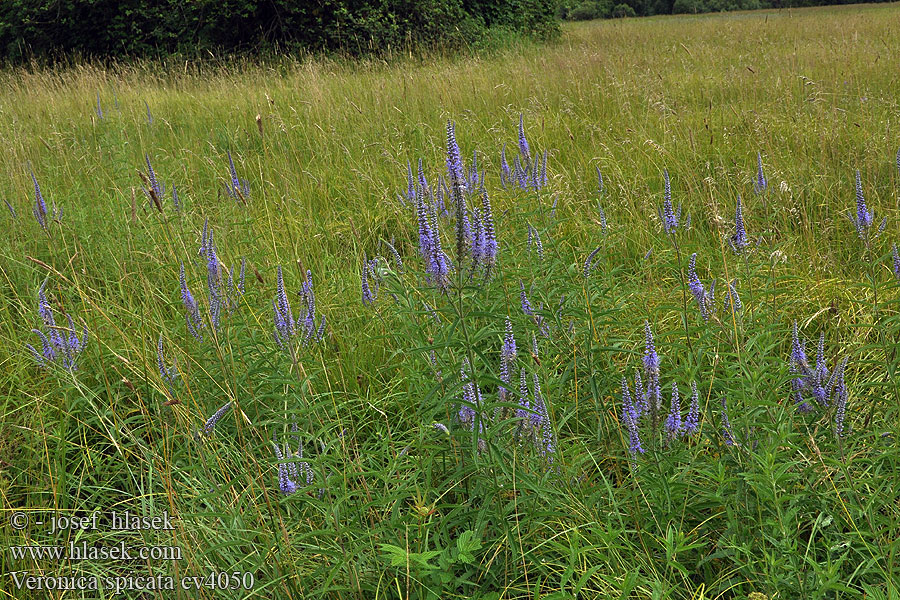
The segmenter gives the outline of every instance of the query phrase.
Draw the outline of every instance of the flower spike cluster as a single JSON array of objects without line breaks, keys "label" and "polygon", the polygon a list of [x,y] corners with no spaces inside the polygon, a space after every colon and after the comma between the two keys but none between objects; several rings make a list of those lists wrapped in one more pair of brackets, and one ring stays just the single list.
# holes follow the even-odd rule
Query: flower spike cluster
[{"label": "flower spike cluster", "polygon": [[60,367],[70,371],[78,370],[77,359],[86,347],[89,337],[87,326],[83,327],[80,339],[71,315],[66,315],[68,327],[57,325],[55,317],[45,292],[46,279],[38,289],[38,313],[42,321],[43,329],[31,329],[34,333],[38,335],[41,341],[41,351],[36,350],[31,344],[25,344],[37,363],[43,368]]},{"label": "flower spike cluster", "polygon": [[649,323],[645,321],[645,349],[643,359],[643,379],[640,370],[636,370],[634,380],[634,394],[632,395],[627,379],[622,376],[621,389],[623,405],[622,424],[627,431],[629,442],[629,451],[633,457],[644,452],[640,434],[641,421],[649,421],[646,425],[652,439],[656,437],[660,425],[665,433],[666,445],[677,438],[692,436],[699,432],[700,421],[698,388],[695,382],[691,382],[692,394],[686,417],[682,416],[679,390],[677,382],[673,381],[670,409],[664,421],[660,423],[661,400],[659,358]]},{"label": "flower spike cluster", "polygon": [[812,413],[816,408],[823,409],[840,406],[841,402],[846,402],[846,398],[842,399],[842,395],[846,397],[846,388],[844,384],[844,372],[847,362],[846,357],[833,371],[828,368],[825,355],[825,339],[824,332],[819,336],[815,365],[810,365],[795,321],[792,330],[791,354],[789,364],[789,370],[792,376],[791,385],[791,397],[799,413]]},{"label": "flower spike cluster", "polygon": [[504,189],[511,185],[523,190],[539,190],[547,185],[547,160],[548,154],[546,150],[539,156],[533,153],[525,135],[524,116],[520,114],[518,130],[518,154],[513,160],[513,165],[511,169],[506,156],[506,144],[501,148],[501,183]]},{"label": "flower spike cluster", "polygon": [[[308,462],[299,459],[303,459],[303,450],[302,441],[298,441],[298,448],[296,452],[292,450],[289,444],[285,442],[282,450],[277,441],[277,437],[273,434],[272,442],[274,453],[278,462],[278,471],[279,489],[283,495],[290,495],[296,492],[305,480],[306,485],[312,484],[314,477],[314,473]],[[294,435],[299,439],[299,434]]]},{"label": "flower spike cluster", "polygon": [[712,282],[709,290],[705,289],[696,272],[696,258],[697,254],[693,253],[689,259],[688,276],[688,285],[690,290],[696,301],[702,317],[707,322],[715,309],[715,281]]}]

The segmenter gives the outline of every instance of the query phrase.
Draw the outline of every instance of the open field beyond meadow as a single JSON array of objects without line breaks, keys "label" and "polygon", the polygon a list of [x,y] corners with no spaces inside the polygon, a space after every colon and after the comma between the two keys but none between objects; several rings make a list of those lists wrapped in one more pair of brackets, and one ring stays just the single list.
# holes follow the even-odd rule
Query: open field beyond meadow
[{"label": "open field beyond meadow", "polygon": [[[900,242],[900,6],[895,4],[611,21],[566,26],[561,41],[478,57],[357,63],[324,60],[197,65],[178,63],[0,72],[0,395],[1,597],[64,597],[46,587],[98,585],[100,591],[68,591],[64,596],[144,597],[405,598],[748,598],[900,598],[900,372],[900,259],[891,245]],[[112,530],[112,511],[172,518],[173,529]],[[90,517],[99,512],[96,528],[50,530],[49,516]],[[25,545],[66,546],[69,558],[31,556]],[[172,547],[178,556],[139,556],[138,547]],[[68,543],[94,548],[94,559],[75,561]],[[131,550],[119,558],[95,553],[122,545]]]}]

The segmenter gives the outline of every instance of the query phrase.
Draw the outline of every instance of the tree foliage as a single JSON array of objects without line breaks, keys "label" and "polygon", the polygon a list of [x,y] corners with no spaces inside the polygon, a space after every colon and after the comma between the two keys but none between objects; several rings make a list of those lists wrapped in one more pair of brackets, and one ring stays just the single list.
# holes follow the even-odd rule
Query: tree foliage
[{"label": "tree foliage", "polygon": [[6,0],[0,4],[0,55],[15,62],[35,56],[54,57],[73,53],[88,57],[155,56],[172,53],[196,55],[212,52],[255,52],[276,49],[288,50],[339,51],[356,55],[415,45],[454,48],[480,43],[496,30],[541,37],[552,36],[558,31],[553,12],[556,0],[314,0],[306,3],[282,0],[120,0]]}]

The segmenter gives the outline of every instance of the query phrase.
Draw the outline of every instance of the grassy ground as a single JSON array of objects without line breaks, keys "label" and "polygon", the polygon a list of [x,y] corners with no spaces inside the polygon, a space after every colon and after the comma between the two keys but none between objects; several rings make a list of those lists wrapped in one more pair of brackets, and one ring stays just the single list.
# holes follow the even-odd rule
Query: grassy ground
[{"label": "grassy ground", "polygon": [[[59,592],[21,590],[11,574],[117,577],[175,576],[175,597],[498,598],[532,597],[743,598],[754,592],[777,598],[899,598],[900,500],[896,486],[900,405],[896,376],[900,324],[890,244],[900,239],[898,197],[900,9],[895,5],[592,22],[568,27],[556,46],[519,48],[487,57],[352,65],[325,61],[203,66],[176,64],[0,73],[0,199],[6,199],[0,238],[0,488],[5,516],[24,510],[32,522],[22,532],[3,526],[2,588],[9,597],[56,597]],[[500,254],[490,277],[475,273],[456,254],[453,217],[439,219],[444,248],[458,267],[445,293],[425,279],[414,207],[402,205],[407,163],[422,159],[432,189],[446,169],[446,120],[453,119],[464,160],[477,150],[493,209]],[[643,368],[645,320],[650,323],[661,359],[662,412],[642,418],[637,430],[645,453],[631,454],[620,380]],[[91,334],[75,370],[39,366],[25,345],[39,346],[38,290],[44,282],[48,303],[66,334],[65,313]],[[321,341],[280,348],[272,334],[278,265],[297,317],[308,269],[325,327]],[[173,546],[180,560],[64,560],[17,558],[6,546],[77,543],[101,547]],[[811,412],[801,412],[792,396],[791,329],[795,320],[812,364],[820,332],[830,374],[837,372],[826,407],[804,389]],[[510,387],[540,384],[548,416],[530,435],[516,416],[517,394],[499,402],[501,344],[507,315],[519,348]],[[217,332],[207,313],[208,260],[197,253],[206,219],[216,241],[219,274],[246,259],[245,293],[231,293]],[[533,153],[548,151],[547,182],[540,190],[500,186],[500,148],[513,161],[520,113]],[[692,381],[699,385],[700,432],[674,438],[663,431],[674,382],[686,414]],[[254,590],[181,589],[181,578],[220,572],[252,573]],[[273,438],[305,451],[294,494],[281,494]],[[104,518],[123,512],[175,515],[174,530],[112,531]],[[687,286],[689,256],[694,252],[701,281],[717,280],[715,313],[704,321]],[[97,530],[52,532],[36,522],[43,515],[88,515],[101,511]],[[459,422],[462,368],[479,381],[478,428]],[[180,262],[204,323],[200,342],[188,332],[179,284]],[[675,205],[684,205],[680,227],[667,236],[659,218],[666,168]],[[364,260],[378,255],[379,296],[371,307],[360,301]],[[147,157],[167,191],[158,211],[140,190]],[[751,246],[739,256],[728,248],[740,195]],[[874,224],[857,236],[854,179],[857,168]],[[34,216],[33,171],[48,206],[63,212],[43,230]],[[228,151],[250,195],[229,198]],[[742,312],[721,302],[732,279],[744,303]],[[758,151],[769,187],[754,194]],[[232,403],[210,433],[201,432],[210,414]],[[520,281],[540,319],[522,313]],[[179,373],[170,384],[156,364],[160,338],[167,373]],[[526,240],[531,226],[542,237],[542,256]],[[585,258],[599,245],[591,277],[583,275]],[[731,434],[724,432],[722,399],[727,398]],[[386,243],[391,242],[405,262],[401,273]]]}]

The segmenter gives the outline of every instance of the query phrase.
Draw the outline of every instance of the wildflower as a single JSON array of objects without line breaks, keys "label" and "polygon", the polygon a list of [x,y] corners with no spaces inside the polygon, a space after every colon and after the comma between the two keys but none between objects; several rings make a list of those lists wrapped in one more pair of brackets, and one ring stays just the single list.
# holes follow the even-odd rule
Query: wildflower
[{"label": "wildflower", "polygon": [[667,169],[664,169],[664,200],[662,210],[661,219],[663,223],[665,233],[669,234],[673,234],[678,227],[678,221],[680,214],[680,206],[678,213],[674,210],[671,198],[671,191],[669,175]]},{"label": "wildflower", "polygon": [[504,144],[501,150],[501,184],[504,189],[506,188],[506,184],[510,181],[511,172],[510,167],[508,163],[505,150],[507,144]]},{"label": "wildflower", "polygon": [[362,299],[364,306],[372,306],[376,300],[376,296],[372,292],[368,283],[369,277],[369,265],[364,255],[362,276],[361,277]]},{"label": "wildflower", "polygon": [[427,260],[431,255],[433,240],[435,233],[431,231],[429,220],[429,210],[423,197],[419,196],[416,200],[417,219],[419,234],[419,246],[422,256]]},{"label": "wildflower", "polygon": [[524,283],[523,281],[520,281],[520,296],[521,306],[523,313],[530,316],[534,316],[534,312],[532,308],[528,298],[526,294]]},{"label": "wildflower", "polygon": [[674,437],[682,431],[682,421],[681,417],[679,393],[676,382],[672,382],[672,392],[670,410],[665,426],[670,438]]},{"label": "wildflower", "polygon": [[898,280],[900,280],[900,253],[898,253],[898,249],[896,243],[892,244],[893,264],[893,272]]},{"label": "wildflower", "polygon": [[181,212],[181,205],[179,197],[176,190],[176,187],[173,183],[172,188],[172,195],[173,205],[176,211],[177,212]]},{"label": "wildflower", "polygon": [[816,364],[814,375],[812,379],[812,395],[817,404],[826,408],[829,404],[828,392],[826,388],[828,384],[829,372],[825,359],[824,342],[825,335],[823,331],[820,335],[817,351]]},{"label": "wildflower", "polygon": [[153,169],[148,155],[145,153],[145,161],[148,169],[146,181],[149,183],[149,189],[144,188],[144,192],[160,212],[162,212],[162,202],[165,190],[163,185],[159,182]]},{"label": "wildflower", "polygon": [[447,161],[448,179],[451,195],[457,195],[461,196],[465,189],[466,180],[459,147],[455,134],[455,127],[452,121],[447,121]]},{"label": "wildflower", "polygon": [[417,187],[417,197],[426,197],[430,195],[431,191],[424,172],[423,163],[421,157],[418,161],[418,168],[417,172],[418,176]]},{"label": "wildflower", "polygon": [[449,430],[445,425],[441,423],[435,422],[434,424],[433,422],[433,427],[437,430],[447,435],[449,435]]},{"label": "wildflower", "polygon": [[484,239],[482,251],[485,265],[489,274],[492,267],[496,264],[498,248],[498,244],[495,231],[492,211],[489,197],[486,190],[482,187],[482,227],[484,235]]},{"label": "wildflower", "polygon": [[542,395],[539,377],[537,373],[533,373],[533,378],[533,413],[530,415],[532,431],[536,431],[542,428],[545,424],[549,427],[546,415],[546,409]]},{"label": "wildflower", "polygon": [[598,193],[601,198],[604,194],[605,190],[604,189],[604,182],[602,174],[599,168],[599,166],[595,166],[597,174],[598,180]]},{"label": "wildflower", "polygon": [[225,301],[222,292],[222,279],[212,231],[210,231],[207,241],[207,278],[209,298],[209,306],[210,322],[214,330],[218,331],[220,327],[221,317],[221,310]]},{"label": "wildflower", "polygon": [[197,341],[203,341],[203,336],[201,330],[204,325],[200,313],[198,304],[187,286],[184,266],[182,261],[180,268],[180,273],[179,277],[181,288],[181,295],[183,304],[186,310],[186,322],[188,330]]},{"label": "wildflower", "polygon": [[162,378],[166,385],[172,397],[175,397],[174,386],[179,374],[177,368],[177,361],[173,361],[172,366],[166,366],[163,349],[163,338],[161,334],[157,346],[158,353],[157,357],[158,361],[158,368]]},{"label": "wildflower", "polygon": [[741,201],[741,197],[738,195],[735,214],[735,234],[729,238],[729,244],[736,253],[742,252],[749,244],[747,237],[742,214]]},{"label": "wildflower", "polygon": [[696,382],[691,381],[692,395],[687,416],[684,423],[683,432],[685,436],[696,434],[699,430],[699,396]]},{"label": "wildflower", "polygon": [[856,196],[857,210],[855,218],[850,217],[853,222],[858,234],[861,239],[865,239],[868,233],[869,228],[873,225],[874,213],[868,211],[863,194],[860,174],[858,170],[856,172]]},{"label": "wildflower", "polygon": [[413,175],[410,162],[407,160],[407,185],[406,198],[411,202],[416,200],[417,196],[416,191],[416,187],[414,181]]},{"label": "wildflower", "polygon": [[304,344],[315,341],[313,337],[316,331],[315,314],[315,299],[311,271],[307,270],[305,281],[301,284],[301,289],[298,293],[301,298],[306,304],[306,311],[304,315]]},{"label": "wildflower", "polygon": [[468,372],[470,369],[468,359],[464,359],[460,372],[460,377],[463,384],[463,394],[458,413],[458,418],[461,424],[469,430],[473,429],[476,416],[476,407],[480,407],[481,393],[476,383],[470,380]]},{"label": "wildflower", "polygon": [[25,344],[37,363],[44,368],[48,368],[52,365],[60,366],[71,371],[77,370],[77,358],[85,350],[89,337],[87,326],[83,327],[82,338],[78,337],[72,317],[67,314],[68,327],[58,326],[51,307],[45,293],[46,279],[38,289],[38,313],[42,321],[44,331],[35,328],[31,331],[38,335],[41,341],[41,352],[37,351],[31,344]]},{"label": "wildflower", "polygon": [[524,367],[520,369],[519,407],[516,412],[516,416],[520,423],[519,428],[522,429],[527,427],[529,423],[529,417],[531,413],[531,405],[529,399],[529,390],[527,382],[526,371]]},{"label": "wildflower", "polygon": [[153,120],[149,105],[147,101],[145,99],[145,104],[148,123],[148,125],[152,126],[153,122]]},{"label": "wildflower", "polygon": [[218,409],[206,422],[203,429],[203,435],[210,436],[214,428],[217,423],[232,406],[232,402],[229,402]]},{"label": "wildflower", "polygon": [[47,216],[47,207],[42,195],[39,185],[33,172],[31,173],[35,191],[35,204],[33,208],[33,213],[40,226],[44,231],[48,231]]},{"label": "wildflower", "polygon": [[721,400],[722,412],[721,410],[722,434],[726,445],[731,446],[736,445],[736,442],[731,424],[727,412],[727,400],[725,396],[722,396]]},{"label": "wildflower", "polygon": [[275,326],[274,333],[275,340],[283,350],[289,350],[289,345],[296,334],[295,323],[284,286],[282,270],[278,265],[277,270],[276,297],[273,301],[274,319]]},{"label": "wildflower", "polygon": [[428,262],[428,266],[426,270],[432,283],[436,285],[440,290],[445,291],[449,283],[449,277],[450,267],[447,258],[442,249],[438,227],[438,219],[436,207],[432,206],[431,211],[431,228],[432,234],[430,246],[430,254]]},{"label": "wildflower", "polygon": [[226,193],[229,197],[242,202],[246,202],[250,195],[249,183],[245,180],[238,177],[232,157],[229,150],[227,153],[229,165],[230,181],[226,186]]},{"label": "wildflower", "polygon": [[640,373],[640,369],[635,369],[634,381],[635,393],[635,400],[634,405],[636,417],[639,420],[643,415],[648,413],[649,409],[647,399],[647,394],[644,389]]},{"label": "wildflower", "polygon": [[17,214],[15,209],[14,208],[9,202],[8,200],[4,199],[4,202],[10,213],[13,219],[17,219]]},{"label": "wildflower", "polygon": [[473,207],[469,242],[472,261],[472,268],[474,272],[483,262],[483,247],[485,242],[484,233],[481,221],[481,217],[477,207]]},{"label": "wildflower", "polygon": [[647,388],[647,395],[651,414],[655,414],[659,409],[661,405],[661,393],[659,380],[660,374],[660,360],[656,352],[653,336],[649,323],[645,320],[645,352],[643,358],[644,372]]},{"label": "wildflower", "polygon": [[726,312],[734,311],[734,313],[740,312],[743,309],[741,300],[736,289],[736,281],[734,280],[728,283],[724,296],[723,303],[723,310]]},{"label": "wildflower", "polygon": [[520,112],[520,118],[518,131],[519,139],[519,151],[524,161],[526,166],[531,165],[531,158],[529,146],[525,134],[523,116]]},{"label": "wildflower", "polygon": [[754,189],[755,193],[760,194],[767,189],[767,181],[764,175],[762,162],[761,155],[758,151],[758,161],[757,159],[758,166],[756,180],[754,184]]},{"label": "wildflower", "polygon": [[594,260],[597,254],[598,254],[602,247],[599,246],[590,253],[585,261],[584,266],[583,272],[585,279],[589,278],[594,266]]},{"label": "wildflower", "polygon": [[538,255],[539,261],[543,262],[544,258],[544,251],[541,239],[540,234],[536,228],[529,224],[528,225],[528,237],[527,246],[529,249],[533,246]]},{"label": "wildflower", "polygon": [[[505,333],[503,345],[501,350],[500,373],[500,378],[503,383],[510,384],[510,368],[514,366],[517,353],[516,342],[513,334],[512,323],[508,315],[505,324]],[[504,402],[510,391],[507,387],[501,386],[499,389],[500,400]]]},{"label": "wildflower", "polygon": [[688,278],[688,286],[697,303],[703,319],[708,322],[714,306],[714,289],[715,281],[711,286],[710,290],[707,292],[696,273],[696,253],[693,253],[689,259]]},{"label": "wildflower", "polygon": [[638,429],[638,415],[631,397],[626,379],[623,377],[621,382],[623,406],[622,419],[628,429],[629,437],[629,450],[632,455],[645,453],[640,441]]},{"label": "wildflower", "polygon": [[314,473],[308,462],[304,461],[297,462],[296,459],[303,459],[303,453],[302,442],[298,442],[298,449],[296,453],[292,451],[288,443],[284,443],[284,452],[279,446],[274,433],[272,443],[278,466],[279,490],[286,495],[291,495],[299,489],[301,474],[308,486],[314,481]]}]

